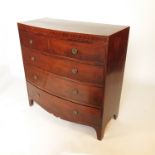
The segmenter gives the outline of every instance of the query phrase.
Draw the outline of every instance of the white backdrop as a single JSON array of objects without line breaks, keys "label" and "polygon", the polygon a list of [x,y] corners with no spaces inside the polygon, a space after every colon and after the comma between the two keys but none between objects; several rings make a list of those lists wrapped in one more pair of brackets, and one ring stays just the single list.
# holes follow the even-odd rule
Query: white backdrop
[{"label": "white backdrop", "polygon": [[27,1],[16,0],[12,1],[7,0],[0,2],[0,60],[0,64],[4,64],[8,65],[15,76],[20,76],[23,69],[22,66],[21,56],[19,42],[17,27],[16,22],[45,17],[76,20],[104,23],[128,25],[131,26],[129,43],[126,67],[126,78],[142,81],[148,82],[155,83],[155,68],[154,70],[155,62],[154,60],[155,56],[155,1],[153,0],[107,0],[109,1],[101,0],[79,0],[75,1],[71,0],[51,0],[37,1],[25,0]]},{"label": "white backdrop", "polygon": [[[155,63],[155,0],[41,0],[11,0],[1,0],[0,3],[0,154],[21,154],[30,155],[55,154],[71,155],[71,153],[65,153],[66,151],[71,152],[75,155],[79,151],[79,155],[114,155],[112,154],[127,155],[153,155],[155,151],[154,147],[155,145],[155,126],[154,122],[155,114]],[[88,127],[85,127],[58,120],[45,112],[36,105],[30,110],[27,106],[27,101],[21,53],[17,27],[17,22],[40,18],[44,17],[93,22],[111,24],[130,25],[130,32],[125,72],[125,78],[121,101],[120,114],[118,120],[112,123],[104,139],[101,143],[95,140],[95,132]],[[93,137],[90,136],[92,133]]]}]

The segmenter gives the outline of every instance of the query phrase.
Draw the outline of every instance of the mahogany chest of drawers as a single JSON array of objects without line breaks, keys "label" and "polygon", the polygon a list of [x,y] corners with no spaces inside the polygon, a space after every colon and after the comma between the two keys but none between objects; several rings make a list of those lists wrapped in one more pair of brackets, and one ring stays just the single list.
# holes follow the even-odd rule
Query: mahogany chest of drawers
[{"label": "mahogany chest of drawers", "polygon": [[18,27],[21,45],[22,54],[28,93],[29,103],[32,106],[34,100],[42,107],[49,112],[63,119],[70,121],[79,123],[93,127],[97,133],[97,138],[101,141],[106,126],[112,117],[116,119],[118,115],[119,104],[121,92],[126,54],[128,41],[129,27],[125,26],[118,26],[112,25],[81,22],[76,22],[44,18],[36,20],[18,23]]}]

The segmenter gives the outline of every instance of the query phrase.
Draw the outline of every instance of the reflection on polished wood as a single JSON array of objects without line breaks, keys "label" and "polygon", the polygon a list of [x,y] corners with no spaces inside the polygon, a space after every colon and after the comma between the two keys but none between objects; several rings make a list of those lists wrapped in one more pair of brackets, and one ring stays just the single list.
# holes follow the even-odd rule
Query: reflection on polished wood
[{"label": "reflection on polished wood", "polygon": [[42,19],[18,23],[18,27],[21,45],[23,61],[27,86],[29,100],[29,104],[32,105],[34,100],[42,107],[49,112],[61,118],[66,120],[91,126],[96,130],[98,139],[102,140],[106,126],[109,121],[112,118],[116,119],[118,115],[119,104],[120,100],[123,77],[126,55],[128,41],[129,27],[125,26],[121,26],[102,24],[68,21],[44,18]]}]

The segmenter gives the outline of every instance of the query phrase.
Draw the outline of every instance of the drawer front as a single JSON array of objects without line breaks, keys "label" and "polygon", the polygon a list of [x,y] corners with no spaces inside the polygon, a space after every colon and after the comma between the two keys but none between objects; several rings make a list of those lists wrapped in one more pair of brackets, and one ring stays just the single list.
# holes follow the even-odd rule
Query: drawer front
[{"label": "drawer front", "polygon": [[48,56],[43,54],[42,55],[40,51],[34,50],[28,48],[22,47],[23,55],[23,59],[25,64],[33,65],[42,69],[56,74],[62,76],[76,80],[89,83],[99,84],[103,85],[104,74],[103,67],[104,66],[96,66],[79,63],[73,61],[62,59],[56,57]]},{"label": "drawer front", "polygon": [[46,37],[39,35],[37,35],[32,33],[21,31],[19,31],[20,38],[21,44],[22,45],[26,47],[28,47],[33,49],[44,50],[42,51],[48,50],[48,39]]},{"label": "drawer front", "polygon": [[64,119],[75,122],[92,126],[96,126],[95,127],[99,125],[99,121],[101,120],[101,111],[95,108],[87,107],[88,106],[79,105],[74,103],[57,97],[49,94],[44,91],[41,90],[27,82],[28,93],[29,97],[35,101],[39,104],[46,110],[51,113],[63,119]]},{"label": "drawer front", "polygon": [[67,40],[59,39],[50,38],[49,41],[49,48],[50,48],[48,52],[54,54],[61,55],[63,56],[72,58],[81,60],[90,61],[101,62],[103,63],[105,59],[106,46],[106,42],[104,41],[99,41],[85,42],[71,41]]},{"label": "drawer front", "polygon": [[79,84],[79,83],[68,80],[61,78],[58,76],[49,72],[44,71],[38,68],[27,65],[25,67],[26,77],[27,81],[52,94],[66,99],[80,104],[83,104],[96,107],[100,107],[102,102],[103,93],[103,89],[102,88],[85,85]]}]

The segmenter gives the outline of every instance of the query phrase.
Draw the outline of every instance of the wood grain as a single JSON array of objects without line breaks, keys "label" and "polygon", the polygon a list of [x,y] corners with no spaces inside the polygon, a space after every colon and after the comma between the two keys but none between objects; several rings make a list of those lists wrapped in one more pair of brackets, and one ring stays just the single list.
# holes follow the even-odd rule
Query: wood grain
[{"label": "wood grain", "polygon": [[26,77],[27,81],[34,84],[36,86],[52,94],[74,102],[77,103],[85,105],[92,106],[100,108],[102,101],[103,93],[103,89],[101,88],[83,85],[72,81],[63,79],[49,72],[44,71],[38,68],[33,66],[25,65]]},{"label": "wood grain", "polygon": [[[45,55],[45,54],[38,50],[30,49],[31,48],[22,47],[23,58],[24,64],[32,65],[40,68],[46,71],[65,77],[82,82],[93,84],[97,84],[96,85],[101,87],[103,86],[104,78],[104,68],[101,66],[89,65],[68,60],[52,56]],[[75,73],[73,73],[74,68],[75,69],[78,71]]]},{"label": "wood grain", "polygon": [[[129,32],[129,26],[119,26],[103,24],[90,23],[76,22],[61,20],[40,19],[31,21],[18,23],[18,27],[21,45],[25,74],[27,82],[27,87],[29,99],[29,104],[33,106],[33,101],[35,101],[49,112],[63,119],[91,126],[95,128],[99,141],[103,138],[107,123],[113,118],[116,119],[118,114],[119,105],[121,94],[124,70],[127,48]],[[77,49],[76,54],[72,52],[72,48]]]},{"label": "wood grain", "polygon": [[[105,57],[106,47],[106,42],[103,41],[105,40],[99,41],[95,41],[87,42],[87,43],[83,41],[79,42],[70,40],[66,40],[60,39],[50,38],[49,41],[49,51],[46,51],[53,54],[55,54],[60,55],[77,59],[89,61],[92,61],[104,63]],[[75,48],[77,49],[77,53],[76,55],[72,54],[72,49]]]},{"label": "wood grain", "polygon": [[48,39],[45,37],[41,35],[35,35],[35,34],[22,31],[19,31],[21,44],[27,47],[34,49],[42,50],[44,51],[48,50]]},{"label": "wood grain", "polygon": [[27,82],[27,86],[28,90],[29,99],[35,101],[46,110],[54,115],[66,120],[92,126],[93,127],[99,126],[99,124],[101,120],[101,111],[97,109],[73,103],[69,101],[61,99],[61,98],[51,95]]}]

